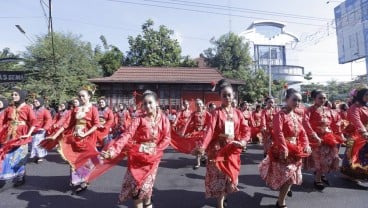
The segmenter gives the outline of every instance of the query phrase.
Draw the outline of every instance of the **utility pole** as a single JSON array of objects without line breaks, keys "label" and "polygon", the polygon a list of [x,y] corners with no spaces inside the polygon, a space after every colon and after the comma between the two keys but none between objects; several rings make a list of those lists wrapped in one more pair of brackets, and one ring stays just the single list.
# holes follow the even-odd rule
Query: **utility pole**
[{"label": "utility pole", "polygon": [[271,54],[271,45],[269,45],[269,64],[268,68],[269,74],[269,96],[272,97],[272,79],[271,66],[272,68],[271,63],[271,57],[272,59]]}]

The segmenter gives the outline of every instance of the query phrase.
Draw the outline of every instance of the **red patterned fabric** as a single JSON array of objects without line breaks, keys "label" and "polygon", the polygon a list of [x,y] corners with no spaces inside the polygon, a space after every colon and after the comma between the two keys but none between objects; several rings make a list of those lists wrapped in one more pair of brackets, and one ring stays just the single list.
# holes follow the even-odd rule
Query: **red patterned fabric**
[{"label": "red patterned fabric", "polygon": [[231,182],[236,182],[236,184],[238,180],[238,176],[240,172],[240,167],[241,163],[239,155],[242,151],[241,148],[239,148],[231,144],[227,144],[226,146],[219,151],[216,157],[216,163],[217,167],[231,179]]},{"label": "red patterned fabric", "polygon": [[111,109],[107,107],[106,107],[102,110],[100,110],[98,111],[100,123],[101,126],[97,129],[96,135],[97,139],[97,145],[99,146],[103,146],[104,144],[104,140],[108,135],[111,131],[113,127],[114,123],[114,117],[113,113]]},{"label": "red patterned fabric", "polygon": [[174,148],[180,152],[187,154],[192,154],[193,150],[200,147],[202,143],[203,137],[207,129],[206,128],[207,122],[208,124],[211,120],[211,115],[208,111],[205,111],[201,112],[193,112],[189,118],[187,122],[182,129],[182,135],[178,135],[173,129],[171,133],[172,138],[171,140],[171,144]]},{"label": "red patterned fabric", "polygon": [[[146,115],[142,115],[133,119],[132,124],[128,127],[127,131],[120,135],[120,137],[112,141],[105,150],[112,152],[113,155],[117,156],[121,159],[126,153],[128,157],[128,173],[134,178],[135,184],[138,186],[130,190],[121,190],[123,191],[131,192],[142,187],[145,183],[147,177],[154,175],[153,173],[157,170],[158,165],[162,157],[164,149],[166,149],[170,142],[170,121],[161,113],[159,113],[156,119],[155,126],[151,126],[151,122]],[[108,161],[100,165],[97,165],[96,169],[92,172],[90,178],[87,180],[92,180],[96,178],[114,165],[114,161]],[[141,144],[144,144],[148,142],[157,144],[153,154],[150,154],[140,151]],[[155,138],[152,137],[152,130],[157,133]],[[115,160],[115,164],[120,160]],[[105,164],[105,168],[100,166]]]},{"label": "red patterned fabric", "polygon": [[[339,139],[335,135],[342,135],[341,125],[341,121],[340,117],[338,113],[328,108],[323,106],[319,107],[315,106],[310,106],[306,111],[303,121],[303,125],[309,137],[310,142],[312,147],[312,156],[311,158],[313,161],[307,163],[311,165],[306,166],[307,170],[308,169],[319,171],[325,173],[337,170],[337,164],[339,160],[337,145],[339,143]],[[322,140],[322,144],[318,144],[314,139],[314,135],[316,135]]]},{"label": "red patterned fabric", "polygon": [[74,109],[68,117],[63,127],[67,130],[64,131],[63,137],[59,142],[60,148],[60,152],[63,158],[71,165],[73,169],[77,169],[83,165],[91,158],[99,154],[96,149],[96,131],[83,138],[75,136],[76,130],[81,127],[77,127],[80,122],[84,123],[79,131],[86,132],[93,127],[97,127],[99,124],[99,120],[97,108],[91,105],[87,106],[81,106]]},{"label": "red patterned fabric", "polygon": [[[232,112],[228,112],[232,115],[232,120],[234,123],[234,138],[227,138],[222,135],[225,133],[225,123],[228,119],[227,113],[221,106],[213,111],[211,121],[207,125],[207,131],[203,139],[202,148],[206,150],[209,161],[216,161],[217,156],[219,151],[221,152],[223,148],[232,141],[240,141],[246,143],[250,138],[250,130],[248,125],[244,118],[242,112],[236,109],[232,109]],[[207,168],[207,172],[212,171],[211,174],[206,174],[206,193],[207,197],[216,197],[223,192],[223,194],[228,193],[229,189],[225,188],[226,184],[231,184],[231,187],[236,187],[238,181],[233,178],[237,178],[237,174],[232,173],[232,180],[229,176],[224,177],[220,180],[217,176],[221,173],[214,173],[209,165]],[[231,155],[232,161],[240,157],[240,153],[238,149],[225,149],[223,153],[226,153],[227,155]],[[209,190],[214,186],[218,186],[218,191],[213,191]],[[238,189],[230,189],[231,191],[235,191]],[[236,170],[235,166],[231,167]],[[226,173],[221,171],[223,175]],[[229,150],[235,150],[232,152]],[[236,163],[231,164],[236,165]]]},{"label": "red patterned fabric", "polygon": [[264,130],[262,133],[264,149],[264,152],[267,153],[270,148],[272,144],[272,138],[273,125],[272,123],[274,115],[277,113],[275,108],[271,107],[271,108],[262,110],[261,121],[261,129],[265,129]]},{"label": "red patterned fabric", "polygon": [[[277,190],[285,184],[301,184],[302,180],[301,168],[302,166],[301,158],[309,155],[304,153],[304,149],[309,146],[309,142],[300,120],[295,112],[289,112],[284,109],[276,114],[273,120],[273,143],[267,157],[263,160],[259,166],[260,174],[262,178],[270,188]],[[287,156],[284,161],[285,156]]]},{"label": "red patterned fabric", "polygon": [[48,130],[50,129],[52,124],[52,120],[51,113],[46,108],[42,107],[40,107],[40,108],[36,110],[35,108],[34,113],[36,117],[37,122],[36,123],[34,132],[36,132],[42,129],[47,131]]},{"label": "red patterned fabric", "polygon": [[[15,147],[17,147],[28,143],[31,141],[31,137],[23,139],[18,138],[27,134],[30,127],[35,126],[36,124],[36,118],[34,113],[31,107],[23,102],[19,107],[11,106],[6,109],[0,117],[0,126],[3,127],[0,140],[1,141],[0,156],[1,163],[0,164],[0,168],[3,159],[6,154]],[[25,124],[14,125],[13,122],[23,123]]]}]

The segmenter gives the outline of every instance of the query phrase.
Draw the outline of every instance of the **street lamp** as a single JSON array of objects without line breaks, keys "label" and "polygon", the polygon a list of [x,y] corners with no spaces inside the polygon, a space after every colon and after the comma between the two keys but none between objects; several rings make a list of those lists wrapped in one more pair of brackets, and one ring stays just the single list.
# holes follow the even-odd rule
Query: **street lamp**
[{"label": "street lamp", "polygon": [[15,25],[15,26],[27,39],[29,41],[32,43],[34,43],[34,41],[29,37],[28,36],[24,30],[20,25]]},{"label": "street lamp", "polygon": [[335,3],[342,3],[342,1],[337,1],[333,0],[331,1],[327,1],[326,4]]}]

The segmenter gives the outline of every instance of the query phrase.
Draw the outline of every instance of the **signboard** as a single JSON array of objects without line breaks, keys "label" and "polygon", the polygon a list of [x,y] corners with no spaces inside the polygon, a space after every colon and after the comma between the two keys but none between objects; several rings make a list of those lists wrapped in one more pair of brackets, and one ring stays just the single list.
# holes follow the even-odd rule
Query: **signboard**
[{"label": "signboard", "polygon": [[3,83],[17,82],[21,82],[25,79],[25,75],[24,71],[0,71],[0,84]]},{"label": "signboard", "polygon": [[356,60],[368,56],[368,0],[346,0],[334,9],[335,17],[337,39],[338,51],[338,60],[340,64],[342,64]]}]

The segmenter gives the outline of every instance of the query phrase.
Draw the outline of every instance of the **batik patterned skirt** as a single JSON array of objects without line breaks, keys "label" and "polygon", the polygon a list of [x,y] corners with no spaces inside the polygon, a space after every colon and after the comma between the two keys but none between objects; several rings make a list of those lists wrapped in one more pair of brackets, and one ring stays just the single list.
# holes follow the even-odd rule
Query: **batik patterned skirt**
[{"label": "batik patterned skirt", "polygon": [[265,181],[267,186],[274,190],[279,190],[284,184],[293,185],[291,184],[301,185],[302,181],[302,175],[301,171],[302,165],[302,161],[300,160],[295,161],[282,163],[278,161],[272,161],[268,155],[261,163],[259,166],[260,175],[263,180]]},{"label": "batik patterned skirt", "polygon": [[146,178],[143,182],[141,186],[138,186],[137,183],[132,174],[128,169],[126,173],[123,180],[121,192],[119,196],[119,202],[120,204],[127,200],[132,199],[136,200],[139,199],[148,199],[152,197],[152,193],[154,184],[156,177],[159,163],[156,163],[158,164],[154,167],[154,169]]},{"label": "batik patterned skirt", "polygon": [[25,166],[27,161],[28,148],[28,144],[26,144],[15,148],[6,154],[4,159],[3,160],[1,165],[1,169],[0,180],[8,180],[17,179],[21,180],[24,175],[26,170]]}]

